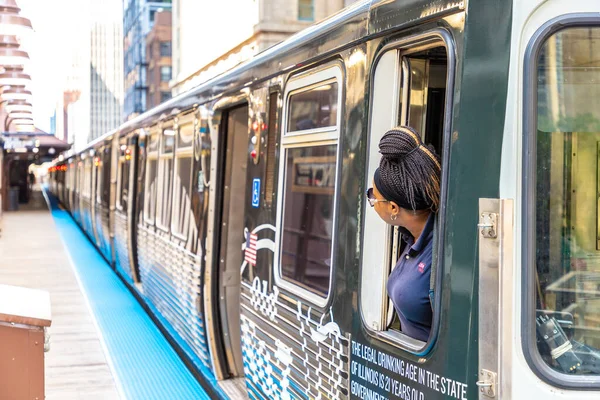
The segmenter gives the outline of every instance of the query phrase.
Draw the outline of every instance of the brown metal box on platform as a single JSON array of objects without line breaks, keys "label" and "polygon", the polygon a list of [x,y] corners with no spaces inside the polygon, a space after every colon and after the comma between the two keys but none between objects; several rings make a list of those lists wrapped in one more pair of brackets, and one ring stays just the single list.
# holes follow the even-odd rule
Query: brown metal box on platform
[{"label": "brown metal box on platform", "polygon": [[48,292],[44,291],[4,285],[0,285],[0,400],[41,400],[45,398],[44,373],[45,328],[51,325],[50,297]]}]

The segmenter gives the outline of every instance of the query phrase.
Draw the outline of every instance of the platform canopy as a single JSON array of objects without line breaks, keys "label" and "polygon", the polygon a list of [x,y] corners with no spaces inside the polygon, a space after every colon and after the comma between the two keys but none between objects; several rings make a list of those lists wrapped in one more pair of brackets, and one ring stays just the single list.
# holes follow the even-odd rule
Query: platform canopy
[{"label": "platform canopy", "polygon": [[30,160],[38,164],[54,159],[60,153],[69,149],[71,145],[53,135],[45,133],[35,132],[33,133],[3,133],[0,138],[0,143],[5,155],[19,156],[19,158]]}]

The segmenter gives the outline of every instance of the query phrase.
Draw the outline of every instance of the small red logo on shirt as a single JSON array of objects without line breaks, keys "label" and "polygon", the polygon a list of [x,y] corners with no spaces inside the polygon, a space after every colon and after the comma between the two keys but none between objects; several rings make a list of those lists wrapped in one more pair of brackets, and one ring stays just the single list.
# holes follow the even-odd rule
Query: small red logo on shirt
[{"label": "small red logo on shirt", "polygon": [[418,271],[421,273],[423,273],[425,268],[425,263],[421,262],[418,265]]}]

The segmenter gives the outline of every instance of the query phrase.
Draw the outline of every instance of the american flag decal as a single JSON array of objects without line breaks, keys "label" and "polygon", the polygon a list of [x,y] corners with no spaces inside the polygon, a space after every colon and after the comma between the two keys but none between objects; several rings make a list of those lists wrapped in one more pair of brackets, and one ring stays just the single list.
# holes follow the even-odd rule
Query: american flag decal
[{"label": "american flag decal", "polygon": [[246,241],[245,256],[245,261],[254,266],[256,265],[257,248],[257,244],[258,236],[253,233],[248,233]]}]

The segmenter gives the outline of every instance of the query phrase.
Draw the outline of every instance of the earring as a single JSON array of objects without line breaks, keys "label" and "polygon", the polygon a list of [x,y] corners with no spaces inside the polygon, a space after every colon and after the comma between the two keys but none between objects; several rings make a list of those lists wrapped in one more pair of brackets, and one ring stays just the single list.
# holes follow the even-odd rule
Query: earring
[{"label": "earring", "polygon": [[391,218],[391,220],[395,221],[397,218],[397,214],[392,214],[390,218]]}]

